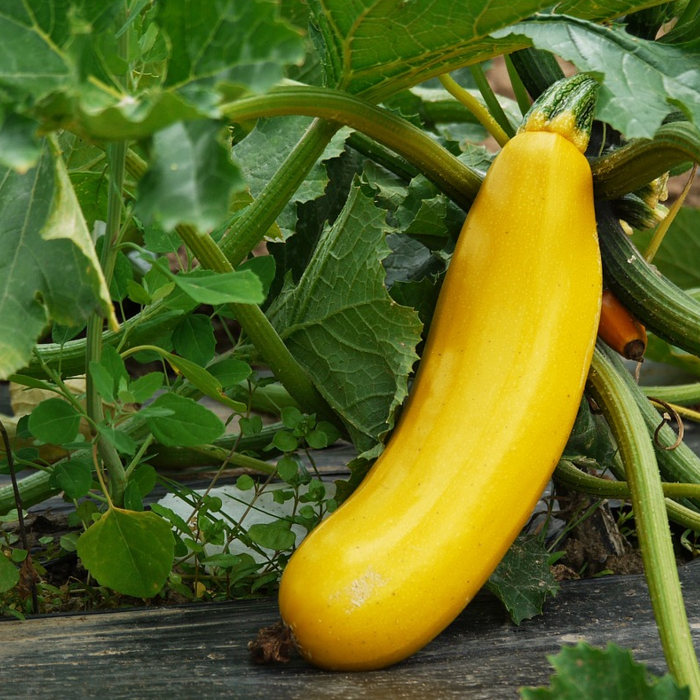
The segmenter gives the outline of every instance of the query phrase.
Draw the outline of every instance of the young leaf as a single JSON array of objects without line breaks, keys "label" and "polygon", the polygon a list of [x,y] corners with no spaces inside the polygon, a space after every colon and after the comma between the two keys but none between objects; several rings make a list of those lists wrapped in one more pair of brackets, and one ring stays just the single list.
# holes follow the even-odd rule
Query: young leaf
[{"label": "young leaf", "polygon": [[520,696],[524,700],[631,700],[686,700],[690,697],[689,688],[680,689],[669,674],[660,678],[651,676],[644,665],[634,661],[631,652],[610,644],[603,650],[591,647],[583,641],[575,646],[565,646],[557,655],[548,657],[557,674],[551,677],[551,688],[523,688]]},{"label": "young leaf", "polygon": [[142,403],[152,397],[154,393],[162,387],[164,380],[164,374],[160,372],[152,372],[136,379],[129,384],[129,390],[135,403]]},{"label": "young leaf", "polygon": [[125,432],[112,426],[97,424],[97,431],[104,437],[122,454],[131,455],[135,454],[137,448],[137,444],[131,436]]},{"label": "young leaf", "polygon": [[210,374],[216,378],[220,383],[222,388],[226,389],[237,386],[239,383],[245,381],[252,373],[251,366],[244,361],[231,358],[216,362],[208,367]]},{"label": "young leaf", "polygon": [[172,394],[163,394],[154,401],[152,406],[156,408],[164,408],[173,412],[167,416],[152,416],[146,418],[146,422],[157,441],[166,446],[195,446],[212,442],[222,435],[224,431],[224,425],[218,417],[209,410],[191,399]]},{"label": "young leaf", "polygon": [[213,327],[209,317],[202,314],[191,314],[184,317],[182,321],[174,328],[172,337],[174,350],[180,355],[201,366],[208,364],[214,358],[216,343]]},{"label": "young leaf", "polygon": [[341,214],[332,227],[325,231],[309,265],[295,288],[288,280],[283,291],[269,310],[269,317],[296,358],[313,378],[326,399],[350,427],[353,439],[360,450],[369,449],[391,425],[391,412],[406,397],[408,377],[416,357],[413,350],[420,339],[421,325],[414,311],[399,306],[391,300],[383,284],[384,276],[381,260],[388,251],[383,238],[385,212],[377,208],[359,186],[355,186]]},{"label": "young leaf", "polygon": [[173,562],[174,541],[170,526],[164,519],[152,512],[134,512],[111,508],[80,537],[77,544],[77,552],[83,564],[99,583],[123,594],[143,598],[150,598],[158,593],[166,581]]},{"label": "young leaf", "polygon": [[81,415],[73,406],[63,399],[52,398],[41,402],[32,412],[29,418],[29,429],[34,436],[43,442],[58,445],[65,443],[72,442],[78,434]]},{"label": "young leaf", "polygon": [[73,499],[79,499],[86,495],[89,491],[92,485],[92,466],[88,462],[77,459],[72,459],[57,463],[51,476],[50,485],[63,491],[68,498]]},{"label": "young leaf", "polygon": [[287,521],[278,520],[270,523],[257,523],[251,526],[248,530],[248,535],[253,542],[263,547],[277,551],[291,548],[296,543],[296,534],[290,529],[290,525]]},{"label": "young leaf", "polygon": [[508,610],[514,623],[519,625],[522,620],[531,618],[542,613],[542,607],[547,597],[556,595],[560,587],[549,568],[549,554],[539,538],[521,536],[513,544],[487,582],[486,587],[499,598]]},{"label": "young leaf", "polygon": [[11,589],[19,583],[20,577],[18,568],[0,549],[0,593],[3,593]]},{"label": "young leaf", "polygon": [[258,304],[264,300],[262,285],[256,274],[250,270],[219,273],[203,270],[199,270],[188,273],[181,273],[176,276],[176,285],[195,301],[201,304],[216,305],[230,303],[249,303]]}]

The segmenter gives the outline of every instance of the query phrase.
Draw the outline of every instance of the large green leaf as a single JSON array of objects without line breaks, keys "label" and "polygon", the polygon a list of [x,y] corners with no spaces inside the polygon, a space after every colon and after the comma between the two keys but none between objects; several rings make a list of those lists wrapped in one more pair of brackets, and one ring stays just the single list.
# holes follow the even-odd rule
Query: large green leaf
[{"label": "large green leaf", "polygon": [[634,661],[630,652],[611,644],[604,650],[591,647],[585,641],[573,646],[564,647],[557,655],[548,658],[557,672],[551,679],[551,688],[524,688],[521,692],[522,700],[632,700],[686,700],[691,696],[687,688],[679,689],[670,675],[650,678],[645,666]]},{"label": "large green leaf", "polygon": [[[34,103],[69,82],[72,76],[71,64],[61,53],[50,35],[51,31],[62,34],[70,25],[67,1],[35,0],[31,3],[20,0],[4,0],[0,6],[0,96],[20,103]],[[49,19],[47,11],[50,5],[62,10]]]},{"label": "large green leaf", "polygon": [[170,526],[164,519],[152,512],[134,512],[111,507],[103,516],[78,538],[77,551],[84,566],[99,583],[123,594],[149,599],[158,593],[167,579],[173,563],[174,541]]},{"label": "large green leaf", "polygon": [[80,209],[61,158],[52,154],[46,144],[37,166],[22,174],[0,167],[0,378],[5,378],[28,363],[37,338],[50,318],[63,325],[80,325],[93,310],[113,318],[113,312],[107,289]]},{"label": "large green leaf", "polygon": [[392,424],[391,411],[406,397],[408,375],[416,358],[414,349],[420,339],[421,325],[414,311],[397,305],[388,295],[383,283],[385,274],[380,261],[389,252],[384,240],[385,212],[374,205],[371,196],[355,185],[344,208],[333,225],[325,231],[305,272],[295,287],[288,278],[285,287],[270,311],[271,320],[296,358],[309,373],[326,399],[346,422],[359,450],[369,449]]},{"label": "large green leaf", "polygon": [[527,36],[537,48],[549,50],[574,63],[579,70],[591,72],[604,77],[598,100],[597,117],[609,123],[628,138],[653,136],[667,114],[678,108],[683,109],[696,124],[700,124],[700,73],[697,69],[700,52],[700,39],[678,46],[639,39],[625,32],[623,28],[600,25],[575,18],[541,14],[510,28],[495,32],[493,37]]},{"label": "large green leaf", "polygon": [[376,99],[444,72],[488,56],[494,50],[494,42],[487,36],[497,29],[508,26],[552,4],[550,0],[525,0],[509,3],[485,3],[481,0],[430,0],[408,3],[403,0],[309,0],[323,41],[327,81],[330,86]]},{"label": "large green leaf", "polygon": [[187,86],[190,93],[195,86],[198,90],[224,81],[256,91],[264,91],[283,77],[283,65],[303,60],[304,53],[300,33],[278,18],[278,3],[267,0],[209,0],[203,3],[198,0],[160,0],[158,21],[167,33],[172,47],[166,82],[168,86]]}]

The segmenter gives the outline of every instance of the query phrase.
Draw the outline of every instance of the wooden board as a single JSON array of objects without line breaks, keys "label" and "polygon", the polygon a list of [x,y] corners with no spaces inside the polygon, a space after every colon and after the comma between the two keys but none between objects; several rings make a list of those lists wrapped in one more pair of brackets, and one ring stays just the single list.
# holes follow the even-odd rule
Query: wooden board
[{"label": "wooden board", "polygon": [[[251,700],[258,697],[274,700],[338,700],[356,698],[364,700],[496,700],[518,697],[518,687],[547,683],[551,671],[545,655],[556,653],[562,645],[584,639],[599,647],[612,642],[631,649],[637,660],[648,663],[655,673],[665,673],[665,666],[643,576],[623,576],[567,582],[558,597],[549,601],[543,616],[524,622],[518,627],[510,623],[497,600],[482,593],[447,630],[423,650],[394,668],[368,673],[331,673],[319,671],[298,660],[280,666],[262,667],[250,664],[247,645],[259,628],[277,621],[275,600],[243,601],[81,615],[67,615],[0,622],[0,696],[5,700],[40,698],[81,700],[91,698],[158,700],[193,698],[197,700]],[[681,570],[693,633],[700,644],[700,565],[692,563]]]}]

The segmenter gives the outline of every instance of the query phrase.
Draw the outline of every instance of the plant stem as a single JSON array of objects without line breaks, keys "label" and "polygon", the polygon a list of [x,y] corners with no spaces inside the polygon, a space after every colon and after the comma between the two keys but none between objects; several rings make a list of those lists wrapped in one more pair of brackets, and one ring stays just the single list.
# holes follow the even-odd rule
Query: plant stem
[{"label": "plant stem", "polygon": [[[108,147],[108,158],[110,166],[110,182],[106,228],[101,252],[100,261],[107,284],[109,285],[113,274],[121,225],[122,195],[127,147],[126,142],[118,142]],[[104,422],[104,414],[102,400],[89,370],[90,362],[99,362],[102,354],[102,342],[103,320],[97,314],[93,314],[88,318],[85,362],[86,368],[86,412],[95,425]],[[117,505],[121,505],[128,478],[115,446],[99,433],[95,438],[101,458],[108,472],[111,498]]]},{"label": "plant stem", "polygon": [[[10,474],[12,491],[17,512],[20,538],[23,547],[26,552],[28,557],[31,557],[31,551],[29,545],[24,518],[24,506],[18,485],[14,461],[14,457],[8,433],[3,422],[0,420],[0,432],[3,442],[9,470]],[[32,610],[35,614],[39,612],[38,596],[36,582],[33,576],[30,576],[30,584],[32,600]]]},{"label": "plant stem", "polygon": [[700,8],[700,0],[689,0],[683,12],[678,19],[676,23],[675,27],[678,27],[694,19]]},{"label": "plant stem", "polygon": [[485,75],[482,64],[470,65],[470,71],[483,97],[490,112],[506,134],[511,138],[515,135],[515,130],[503,110]]},{"label": "plant stem", "polygon": [[590,391],[601,408],[615,436],[623,462],[630,490],[639,542],[652,605],[669,670],[681,686],[689,686],[692,700],[700,700],[700,674],[682,596],[673,546],[669,530],[664,497],[653,447],[643,418],[626,384],[609,361],[605,349],[599,346],[595,352],[589,378]]},{"label": "plant stem", "polygon": [[[228,305],[242,329],[253,343],[272,372],[289,393],[307,412],[316,414],[332,422],[344,431],[343,425],[301,367],[291,354],[278,334],[258,305],[233,303]],[[205,268],[223,273],[233,271],[233,267],[214,240],[208,235],[201,235],[190,227],[181,227],[177,230],[183,238],[184,242]]]},{"label": "plant stem", "polygon": [[463,88],[448,74],[444,74],[439,77],[440,81],[445,89],[462,104],[470,110],[482,125],[501,147],[505,145],[510,138],[487,109],[469,92]]},{"label": "plant stem", "polygon": [[220,107],[221,114],[233,121],[242,121],[260,117],[299,114],[318,117],[345,124],[364,133],[399,154],[414,165],[451,199],[465,210],[469,208],[481,184],[481,177],[442,147],[420,129],[383,109],[340,91],[306,86],[278,88],[264,95],[244,98]]},{"label": "plant stem", "polygon": [[[569,488],[578,492],[605,498],[626,499],[630,497],[629,484],[625,480],[615,481],[594,476],[579,469],[567,460],[562,460],[558,465],[555,471],[555,479]],[[662,486],[666,501],[666,507],[669,519],[686,528],[696,531],[700,531],[700,513],[670,499],[675,498],[699,496],[700,490],[700,484],[680,484],[663,482]]]},{"label": "plant stem", "polygon": [[671,122],[660,127],[652,139],[634,139],[624,146],[605,155],[592,159],[591,166],[594,182],[594,191],[596,199],[615,199],[645,185],[673,168],[688,161],[700,162],[700,135],[696,127],[688,122]]},{"label": "plant stem", "polygon": [[527,90],[515,67],[510,55],[506,54],[504,57],[507,71],[516,100],[521,113],[523,116],[528,112],[531,105]]},{"label": "plant stem", "polygon": [[690,175],[681,193],[671,206],[666,217],[658,226],[651,239],[644,253],[644,259],[650,263],[656,254],[678,212],[681,208],[693,182],[697,167],[697,163],[694,165]]},{"label": "plant stem", "polygon": [[682,406],[687,405],[694,405],[700,403],[700,382],[687,384],[663,386],[639,386],[646,397],[654,397],[673,404]]}]

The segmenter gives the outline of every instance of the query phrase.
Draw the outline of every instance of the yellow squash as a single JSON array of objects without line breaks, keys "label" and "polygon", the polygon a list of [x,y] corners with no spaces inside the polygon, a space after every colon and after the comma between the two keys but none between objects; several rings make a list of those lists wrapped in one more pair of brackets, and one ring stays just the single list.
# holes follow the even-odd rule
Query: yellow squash
[{"label": "yellow squash", "polygon": [[601,268],[594,215],[591,174],[587,160],[572,142],[558,133],[526,130],[513,138],[496,158],[469,213],[445,279],[418,374],[390,442],[356,492],[300,545],[283,574],[279,595],[280,612],[304,658],[322,669],[365,670],[385,667],[416,652],[446,627],[463,609],[488,578],[526,522],[558,462],[576,416],[596,338],[601,296]]}]

